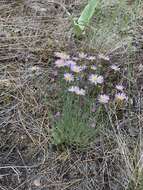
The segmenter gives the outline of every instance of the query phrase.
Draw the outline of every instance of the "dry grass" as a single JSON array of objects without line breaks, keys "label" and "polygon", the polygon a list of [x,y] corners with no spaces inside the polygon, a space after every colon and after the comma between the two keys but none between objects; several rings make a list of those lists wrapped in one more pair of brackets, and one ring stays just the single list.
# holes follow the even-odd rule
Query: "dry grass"
[{"label": "dry grass", "polygon": [[[93,145],[83,153],[75,150],[55,151],[49,142],[50,138],[50,130],[52,126],[52,120],[55,119],[59,104],[57,96],[59,87],[55,79],[55,74],[52,64],[54,60],[53,52],[58,51],[67,51],[73,54],[79,49],[83,51],[90,48],[85,46],[85,42],[75,42],[71,34],[69,19],[58,4],[49,3],[45,0],[41,1],[35,0],[18,0],[12,1],[8,0],[0,2],[0,99],[0,189],[5,190],[25,190],[30,189],[35,190],[39,189],[60,190],[95,190],[141,190],[143,185],[141,180],[143,176],[143,144],[142,140],[143,112],[143,88],[142,84],[143,78],[143,60],[141,42],[142,44],[142,22],[138,26],[138,33],[139,39],[134,41],[138,44],[136,52],[131,51],[126,55],[119,51],[111,55],[111,62],[115,61],[124,66],[129,70],[123,74],[128,79],[129,91],[132,100],[129,109],[125,111],[124,116],[122,120],[117,120],[116,125],[110,120],[111,128],[103,129]],[[63,0],[59,1],[72,12],[78,16],[82,3],[78,1]],[[114,114],[112,109],[109,115]]]}]

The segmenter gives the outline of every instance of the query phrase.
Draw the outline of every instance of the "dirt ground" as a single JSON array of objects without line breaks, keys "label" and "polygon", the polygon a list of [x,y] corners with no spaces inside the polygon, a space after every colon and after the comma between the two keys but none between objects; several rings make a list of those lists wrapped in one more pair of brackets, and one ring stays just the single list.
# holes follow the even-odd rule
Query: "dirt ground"
[{"label": "dirt ground", "polygon": [[[73,150],[72,152],[65,151],[60,153],[54,150],[49,144],[49,131],[51,127],[49,116],[49,112],[52,112],[56,118],[57,108],[57,91],[58,87],[55,80],[56,74],[53,69],[52,64],[54,60],[54,52],[59,51],[65,51],[71,54],[74,54],[81,49],[87,51],[89,47],[83,47],[83,44],[75,41],[72,35],[69,19],[61,7],[58,3],[49,3],[45,0],[41,1],[35,0],[6,0],[0,2],[0,190],[85,190],[106,190],[110,189],[123,190],[126,183],[126,174],[121,169],[119,155],[115,146],[109,147],[100,136],[96,141],[94,148],[82,153]],[[143,50],[139,48],[135,61],[139,68],[134,65],[138,86],[138,92],[141,92],[143,77],[142,63],[143,59]],[[77,14],[81,5],[78,1],[67,0],[61,1],[68,10]],[[135,102],[134,112],[139,112],[138,106],[139,102]],[[103,150],[107,149],[106,154]]]}]

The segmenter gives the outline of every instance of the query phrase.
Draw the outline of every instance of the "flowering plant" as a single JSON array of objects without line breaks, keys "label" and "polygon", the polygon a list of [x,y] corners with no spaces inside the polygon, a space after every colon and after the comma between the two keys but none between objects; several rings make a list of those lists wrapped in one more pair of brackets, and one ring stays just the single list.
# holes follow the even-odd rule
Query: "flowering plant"
[{"label": "flowering plant", "polygon": [[[110,58],[107,56],[102,55],[104,54],[100,54],[97,56],[89,56],[83,53],[78,55],[78,57],[71,57],[63,53],[56,53],[56,57],[58,58],[55,62],[55,66],[59,69],[61,68],[64,73],[62,78],[63,78],[66,83],[68,87],[66,90],[77,95],[83,96],[87,95],[96,100],[100,103],[105,103],[105,104],[111,101],[117,102],[122,101],[127,101],[127,96],[124,91],[124,85],[123,87],[121,80],[118,85],[118,81],[122,79],[121,77],[120,69],[119,65],[114,64],[110,64]],[[102,60],[107,61],[106,64],[99,62]],[[89,63],[85,65],[85,61]],[[116,76],[116,81],[115,79]],[[114,90],[114,95],[113,93]]]},{"label": "flowering plant", "polygon": [[[71,57],[64,53],[56,53],[55,69],[56,67],[59,73],[58,77],[59,77],[60,84],[63,88],[64,98],[64,105],[63,114],[61,120],[57,124],[53,131],[54,144],[74,144],[79,145],[84,144],[82,140],[82,134],[85,138],[86,144],[92,139],[94,134],[93,129],[89,129],[91,125],[87,122],[91,117],[95,119],[96,117],[96,124],[101,115],[106,119],[103,108],[105,107],[103,105],[116,105],[121,105],[129,99],[124,91],[123,81],[121,74],[121,69],[119,65],[113,64],[110,63],[110,58],[102,54],[96,55],[96,56],[80,53],[76,56]],[[84,120],[87,116],[86,121]],[[87,136],[84,134],[88,134]]]}]

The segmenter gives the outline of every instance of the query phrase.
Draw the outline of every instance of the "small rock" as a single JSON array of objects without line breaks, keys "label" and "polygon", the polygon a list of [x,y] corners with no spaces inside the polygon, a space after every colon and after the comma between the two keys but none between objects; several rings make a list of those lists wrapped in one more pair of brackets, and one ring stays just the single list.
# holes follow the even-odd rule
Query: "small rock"
[{"label": "small rock", "polygon": [[36,179],[33,181],[33,184],[38,187],[41,186],[41,178],[40,177]]},{"label": "small rock", "polygon": [[3,37],[7,37],[6,33],[4,32],[0,32],[0,38]]}]

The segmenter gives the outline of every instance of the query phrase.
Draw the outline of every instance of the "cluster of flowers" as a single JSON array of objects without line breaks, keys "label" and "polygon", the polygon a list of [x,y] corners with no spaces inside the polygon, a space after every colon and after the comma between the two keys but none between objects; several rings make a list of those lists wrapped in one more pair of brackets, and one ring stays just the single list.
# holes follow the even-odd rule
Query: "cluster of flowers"
[{"label": "cluster of flowers", "polygon": [[[71,61],[70,56],[64,53],[58,53],[58,52],[54,54],[58,58],[55,62],[55,66],[59,68],[68,67],[68,72],[64,73],[64,75],[63,77],[66,82],[71,83],[75,81],[78,77],[76,77],[88,68],[86,65],[82,66],[81,65],[79,66],[76,62],[76,60],[81,59],[94,60],[97,58],[93,56],[88,56],[85,54],[79,54],[79,57],[74,57]],[[115,100],[118,101],[127,101],[128,97],[127,96],[124,92],[124,86],[120,84],[115,86],[117,92],[115,95]],[[88,76],[88,80],[91,84],[96,85],[100,85],[104,83],[104,78],[102,75],[94,74],[93,73]],[[85,96],[86,94],[86,90],[75,85],[76,86],[70,86],[68,89],[69,92],[74,93],[77,95]],[[108,95],[104,94],[100,94],[98,98],[98,101],[101,103],[105,104],[109,102],[110,101],[110,97]],[[109,67],[116,72],[118,72],[120,71],[120,67],[114,64]],[[101,59],[105,59],[103,60],[109,61],[109,57],[105,56],[101,54],[99,57]],[[90,65],[90,69],[93,71],[96,71],[97,69],[96,65]]]}]

